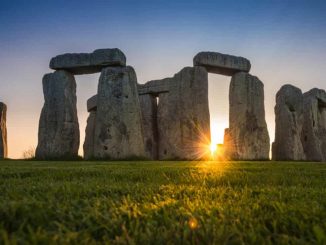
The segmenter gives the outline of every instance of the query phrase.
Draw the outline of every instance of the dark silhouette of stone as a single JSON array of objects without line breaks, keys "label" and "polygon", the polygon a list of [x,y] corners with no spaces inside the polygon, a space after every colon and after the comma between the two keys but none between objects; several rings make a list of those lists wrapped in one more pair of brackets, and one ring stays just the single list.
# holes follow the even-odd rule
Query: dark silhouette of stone
[{"label": "dark silhouette of stone", "polygon": [[168,83],[168,93],[163,93],[159,94],[158,110],[157,117],[158,126],[159,160],[174,159],[197,159],[204,158],[209,153],[210,133],[210,122],[208,102],[208,75],[206,69],[202,67],[185,67],[172,78],[164,79],[164,83]]},{"label": "dark silhouette of stone", "polygon": [[51,59],[50,64],[50,68],[56,70],[65,70],[70,72],[73,74],[87,74],[99,72],[101,71],[103,67],[114,66],[126,66],[126,57],[120,49],[114,48],[112,49],[100,49],[96,50],[92,53],[68,53],[57,56]]},{"label": "dark silhouette of stone", "polygon": [[86,130],[85,128],[85,141],[83,145],[84,154],[84,158],[87,160],[95,158],[94,157],[94,138],[95,128],[96,114],[96,110],[91,110],[87,120]]},{"label": "dark silhouette of stone", "polygon": [[232,76],[230,85],[229,98],[230,107],[229,110],[229,129],[227,130],[228,138],[228,142],[224,142],[225,151],[229,153],[229,158],[237,160],[256,160],[269,159],[269,153],[270,145],[266,122],[265,120],[264,99],[264,84],[256,77],[244,72],[239,72]]},{"label": "dark silhouette of stone", "polygon": [[0,102],[0,159],[3,159],[8,157],[8,152],[7,137],[6,118],[7,107],[5,103]]},{"label": "dark silhouette of stone", "polygon": [[146,157],[153,160],[157,160],[158,158],[158,139],[157,116],[157,100],[155,96],[151,94],[144,94],[139,96],[141,110],[142,112],[142,122],[144,137],[144,141],[145,147]]},{"label": "dark silhouette of stone", "polygon": [[283,85],[276,95],[275,118],[275,140],[273,144],[272,151],[272,160],[305,160],[305,155],[303,147],[301,140],[302,129],[303,125],[303,98],[302,91],[298,88],[291,85]]},{"label": "dark silhouette of stone", "polygon": [[94,158],[124,159],[138,157],[144,157],[145,153],[143,139],[143,132],[140,105],[138,95],[136,74],[133,68],[129,66],[127,67],[109,67],[102,69],[98,87],[97,102],[97,111],[95,123],[94,146]]},{"label": "dark silhouette of stone", "polygon": [[231,76],[239,72],[249,72],[251,67],[250,61],[245,58],[224,54],[223,54],[216,52],[200,52],[194,57],[193,62],[194,66],[202,66],[206,68],[208,72],[224,75]]},{"label": "dark silhouette of stone", "polygon": [[169,78],[166,79],[150,81],[144,84],[138,84],[138,91],[139,95],[146,94],[150,94],[158,96],[160,93],[164,93],[169,92],[169,81],[168,83]]},{"label": "dark silhouette of stone", "polygon": [[93,96],[87,100],[87,111],[90,112],[95,110],[96,112],[97,106],[97,95],[95,95]]},{"label": "dark silhouette of stone", "polygon": [[85,131],[85,140],[83,146],[84,154],[84,158],[88,160],[94,158],[94,144],[95,124],[96,119],[97,103],[97,95],[93,96],[87,100],[87,110],[89,114]]},{"label": "dark silhouette of stone", "polygon": [[53,159],[55,158],[60,159],[75,158],[78,156],[79,140],[79,127],[77,115],[76,100],[76,83],[73,75],[66,71],[57,71],[53,73],[46,74],[43,78],[44,105],[41,114],[39,124],[38,145],[36,151],[36,158],[41,159]]},{"label": "dark silhouette of stone", "polygon": [[303,94],[304,107],[303,112],[303,116],[304,120],[302,136],[302,142],[305,154],[306,154],[306,160],[311,161],[326,161],[326,92],[321,89],[315,88]]}]

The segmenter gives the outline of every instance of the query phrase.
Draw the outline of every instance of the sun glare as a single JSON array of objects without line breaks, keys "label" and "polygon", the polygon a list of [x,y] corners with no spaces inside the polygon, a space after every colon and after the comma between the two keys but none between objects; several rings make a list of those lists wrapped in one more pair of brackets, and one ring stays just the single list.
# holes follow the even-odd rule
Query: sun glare
[{"label": "sun glare", "polygon": [[227,128],[227,123],[219,123],[215,121],[211,123],[211,142],[209,146],[212,160],[213,159],[219,159],[223,158],[224,153],[223,148],[224,133],[224,129]]},{"label": "sun glare", "polygon": [[214,155],[217,149],[217,144],[216,144],[212,142],[210,146],[210,149],[211,155]]}]

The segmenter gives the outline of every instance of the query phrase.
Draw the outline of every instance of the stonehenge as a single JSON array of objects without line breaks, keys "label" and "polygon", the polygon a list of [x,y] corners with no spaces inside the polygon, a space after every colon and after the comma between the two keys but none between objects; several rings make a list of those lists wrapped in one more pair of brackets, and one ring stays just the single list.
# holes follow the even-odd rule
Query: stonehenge
[{"label": "stonehenge", "polygon": [[[138,96],[140,104],[142,128],[143,132],[144,154],[147,158],[155,160],[184,159],[207,159],[209,154],[210,134],[210,117],[208,101],[208,71],[224,75],[232,75],[230,87],[230,128],[225,130],[225,138],[224,147],[229,159],[246,160],[256,160],[269,159],[269,137],[265,117],[263,84],[258,78],[249,74],[250,62],[245,58],[211,52],[201,52],[194,57],[194,66],[184,68],[172,77],[159,80],[153,80],[143,84],[138,84]],[[87,107],[89,111],[95,111],[98,118],[99,112],[96,103],[100,103],[98,97],[94,96],[87,101]],[[84,146],[90,137],[88,132],[94,132],[87,125],[86,134],[86,140]],[[91,112],[88,122],[93,125],[94,112]],[[99,135],[93,135],[94,141],[98,140]],[[104,90],[109,92],[109,87]]]},{"label": "stonehenge", "polygon": [[272,149],[272,160],[296,160],[319,161],[326,161],[326,91],[319,89],[313,89],[303,94],[300,89],[290,85],[284,85],[278,92],[276,96],[275,116],[275,140]]},{"label": "stonehenge", "polygon": [[7,108],[6,104],[3,103],[3,102],[0,102],[0,159],[4,159],[8,157],[8,153],[7,138],[6,118]]},{"label": "stonehenge", "polygon": [[[135,70],[126,64],[126,57],[120,49],[98,49],[91,53],[62,54],[51,59],[49,67],[55,71],[43,77],[44,104],[40,117],[36,159],[69,159],[78,157],[79,140],[79,127],[76,103],[77,101],[75,75],[87,74],[100,72],[97,94],[88,99],[87,104],[88,117],[83,146],[85,159],[135,159],[145,158],[153,160],[165,160],[180,159],[185,160],[208,159],[210,154],[210,114],[208,100],[208,72],[231,77],[229,92],[229,126],[224,132],[223,151],[226,159],[235,160],[269,160],[270,141],[265,118],[264,95],[264,83],[257,77],[250,74],[251,64],[247,58],[213,52],[200,52],[193,57],[193,67],[185,67],[171,77],[146,82],[142,84],[138,84]],[[277,160],[295,160],[326,161],[326,94],[324,90],[313,89],[303,94],[301,90],[291,85],[284,85],[276,95],[275,117],[276,123],[275,140],[272,146],[272,159]],[[1,157],[6,157],[5,122],[5,106],[2,106],[1,129],[3,139]]]}]

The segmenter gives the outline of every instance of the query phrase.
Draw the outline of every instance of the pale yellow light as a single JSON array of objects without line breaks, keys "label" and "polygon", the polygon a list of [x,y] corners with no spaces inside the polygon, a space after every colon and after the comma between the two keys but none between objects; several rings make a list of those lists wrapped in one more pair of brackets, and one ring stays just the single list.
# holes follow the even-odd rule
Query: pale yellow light
[{"label": "pale yellow light", "polygon": [[216,145],[213,141],[210,145],[210,149],[211,155],[214,155],[215,151],[216,153],[217,147],[217,143]]}]

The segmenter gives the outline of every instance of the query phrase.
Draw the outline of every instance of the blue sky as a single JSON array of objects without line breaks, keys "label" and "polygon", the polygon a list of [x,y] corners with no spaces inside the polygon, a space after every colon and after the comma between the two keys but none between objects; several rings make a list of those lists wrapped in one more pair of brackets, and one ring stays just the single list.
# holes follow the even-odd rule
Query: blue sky
[{"label": "blue sky", "polygon": [[[326,80],[323,72],[326,67],[326,1],[263,1],[95,1],[0,1],[0,100],[8,104],[8,117],[9,155],[18,158],[24,150],[37,144],[37,131],[39,115],[43,102],[41,80],[43,75],[52,71],[47,67],[51,57],[66,52],[90,52],[98,48],[118,47],[126,54],[128,64],[135,67],[140,84],[150,80],[171,76],[185,66],[191,66],[193,56],[200,51],[215,51],[243,56],[251,60],[252,66],[251,74],[258,76],[265,83],[265,96],[266,116],[271,137],[274,138],[274,108],[276,91],[285,83],[291,83],[306,91],[313,87],[326,88]],[[229,77],[210,75],[210,106],[212,121],[221,132],[227,126],[228,110],[227,98]],[[82,143],[87,114],[85,106],[86,99],[96,93],[98,74],[77,77],[78,104]]]}]

